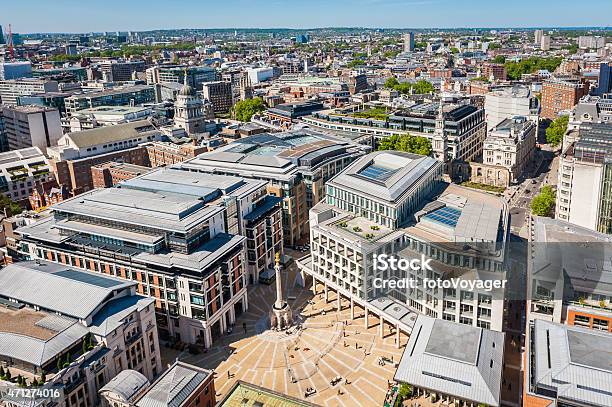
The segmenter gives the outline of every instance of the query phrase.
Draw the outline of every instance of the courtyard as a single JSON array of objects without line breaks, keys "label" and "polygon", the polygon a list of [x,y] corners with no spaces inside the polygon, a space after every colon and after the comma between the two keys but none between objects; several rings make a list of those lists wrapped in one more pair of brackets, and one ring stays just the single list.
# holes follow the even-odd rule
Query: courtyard
[{"label": "courtyard", "polygon": [[185,351],[178,355],[172,352],[161,352],[169,362],[177,357],[186,362],[215,371],[215,384],[218,400],[222,400],[238,379],[325,406],[363,406],[382,405],[396,369],[395,365],[400,359],[408,337],[400,334],[400,350],[395,345],[396,336],[391,327],[385,323],[382,339],[379,328],[379,320],[373,315],[369,315],[369,327],[365,327],[364,311],[356,306],[355,320],[351,320],[349,301],[344,298],[341,302],[341,310],[337,311],[337,298],[335,292],[330,292],[327,304],[321,291],[323,287],[319,285],[317,294],[313,296],[312,289],[295,286],[297,270],[294,264],[283,273],[283,287],[298,324],[285,333],[268,330],[268,316],[275,297],[275,284],[268,285],[260,284],[249,289],[249,309],[237,319],[231,333],[223,335],[208,352],[195,355]]}]

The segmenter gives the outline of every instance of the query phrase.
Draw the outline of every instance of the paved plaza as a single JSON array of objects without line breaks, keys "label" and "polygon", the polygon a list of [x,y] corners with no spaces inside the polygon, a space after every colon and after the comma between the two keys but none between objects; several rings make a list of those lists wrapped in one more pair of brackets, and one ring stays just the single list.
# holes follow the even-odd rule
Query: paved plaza
[{"label": "paved plaza", "polygon": [[[373,314],[369,318],[369,327],[365,329],[364,310],[355,307],[355,320],[351,321],[349,300],[343,299],[341,311],[337,311],[336,294],[330,291],[327,305],[322,294],[323,287],[319,286],[318,294],[313,297],[312,290],[294,286],[297,269],[293,266],[283,273],[283,281],[289,303],[301,324],[288,332],[275,332],[267,329],[267,317],[275,299],[274,285],[258,285],[249,290],[249,310],[238,318],[232,332],[221,337],[207,353],[192,355],[185,352],[179,358],[189,363],[215,370],[215,384],[218,400],[222,399],[238,379],[303,399],[308,389],[316,390],[305,399],[312,403],[331,406],[363,406],[382,405],[387,391],[388,381],[392,380],[395,370],[394,364],[399,360],[409,337],[400,334],[401,349],[397,349],[395,342],[396,336],[389,325],[385,324],[384,338],[380,338],[379,321]],[[381,363],[381,357],[394,361]],[[246,323],[246,335],[242,325]]]}]

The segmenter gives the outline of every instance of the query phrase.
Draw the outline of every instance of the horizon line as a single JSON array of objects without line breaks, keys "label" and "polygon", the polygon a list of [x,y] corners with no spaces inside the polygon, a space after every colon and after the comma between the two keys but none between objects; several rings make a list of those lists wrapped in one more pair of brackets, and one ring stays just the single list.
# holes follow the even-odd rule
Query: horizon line
[{"label": "horizon line", "polygon": [[88,33],[97,34],[101,34],[107,32],[134,32],[171,31],[204,30],[212,31],[223,30],[255,30],[259,31],[272,30],[309,31],[313,31],[331,29],[343,29],[394,30],[402,31],[411,30],[484,30],[505,29],[524,30],[547,29],[561,29],[565,30],[576,29],[595,29],[604,31],[608,30],[612,30],[612,26],[583,26],[562,25],[558,26],[491,26],[437,27],[433,26],[429,27],[393,27],[339,26],[317,27],[302,28],[282,27],[222,27],[200,28],[191,27],[185,28],[164,28],[142,29],[137,30],[133,29],[120,29],[93,31],[58,31],[36,32],[12,32],[22,35],[66,34],[84,34]]}]

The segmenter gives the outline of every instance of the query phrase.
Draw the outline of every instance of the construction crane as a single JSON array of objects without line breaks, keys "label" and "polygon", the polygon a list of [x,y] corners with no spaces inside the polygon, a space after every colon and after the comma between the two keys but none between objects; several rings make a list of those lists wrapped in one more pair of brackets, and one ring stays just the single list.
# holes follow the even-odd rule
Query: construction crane
[{"label": "construction crane", "polygon": [[11,62],[12,60],[13,62],[15,58],[14,51],[14,47],[12,33],[11,24],[9,24],[8,27],[8,48]]}]

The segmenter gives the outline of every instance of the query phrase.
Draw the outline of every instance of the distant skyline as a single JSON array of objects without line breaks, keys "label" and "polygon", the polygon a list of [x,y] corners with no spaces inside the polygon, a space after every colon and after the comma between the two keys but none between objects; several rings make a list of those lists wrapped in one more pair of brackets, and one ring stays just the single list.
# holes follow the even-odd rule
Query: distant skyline
[{"label": "distant skyline", "polygon": [[587,0],[580,2],[573,0],[340,0],[224,0],[220,1],[200,0],[112,0],[89,2],[78,0],[30,0],[18,2],[12,0],[0,6],[0,23],[6,33],[8,24],[12,24],[13,31],[19,33],[62,32],[139,31],[158,29],[202,28],[295,28],[340,27],[421,28],[442,27],[446,28],[493,27],[557,27],[608,26],[612,24],[612,0]]}]

